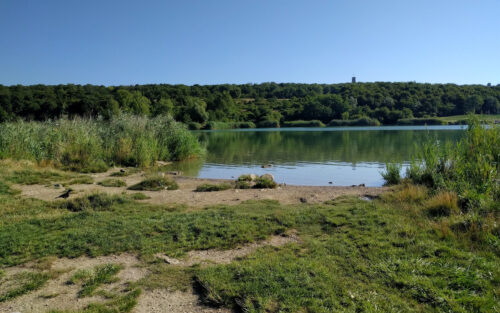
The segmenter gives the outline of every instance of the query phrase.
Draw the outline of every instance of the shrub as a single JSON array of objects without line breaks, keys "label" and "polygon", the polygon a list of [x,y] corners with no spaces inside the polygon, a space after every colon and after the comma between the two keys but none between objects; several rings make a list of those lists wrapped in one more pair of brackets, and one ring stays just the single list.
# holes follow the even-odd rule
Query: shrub
[{"label": "shrub", "polygon": [[407,118],[405,119],[400,119],[395,123],[398,125],[446,125],[449,124],[445,121],[441,119],[437,118]]},{"label": "shrub", "polygon": [[376,119],[374,119],[367,117],[360,117],[362,118],[351,120],[332,120],[326,125],[330,127],[347,126],[380,126],[380,122]]},{"label": "shrub", "polygon": [[237,189],[251,189],[252,187],[252,185],[250,181],[246,181],[244,180],[242,181],[237,181],[235,187]]},{"label": "shrub", "polygon": [[104,193],[95,193],[82,197],[58,202],[54,205],[58,208],[64,209],[68,210],[72,212],[77,212],[90,210],[101,211],[106,211],[111,209],[114,204],[122,204],[127,202],[127,200],[120,196],[114,196]]},{"label": "shrub", "polygon": [[298,120],[294,121],[287,121],[283,123],[283,127],[325,127],[325,124],[318,120],[313,120],[307,121],[301,120]]},{"label": "shrub", "polygon": [[245,181],[249,182],[254,181],[257,177],[253,174],[243,174],[238,177],[237,181]]},{"label": "shrub", "polygon": [[257,125],[257,127],[262,128],[279,128],[280,126],[279,122],[274,120],[262,120],[264,121],[260,121]]},{"label": "shrub", "polygon": [[449,216],[454,213],[458,213],[457,196],[454,192],[442,191],[435,195],[427,201],[426,206],[427,213],[431,216],[435,217],[444,216]]},{"label": "shrub", "polygon": [[252,187],[257,189],[262,188],[267,188],[272,189],[277,187],[277,183],[273,180],[267,177],[262,177],[262,176],[257,179],[255,185]]},{"label": "shrub", "polygon": [[197,192],[204,192],[221,191],[231,189],[232,187],[230,184],[226,183],[223,183],[219,184],[205,184],[198,186],[197,187],[195,190]]},{"label": "shrub", "polygon": [[174,190],[178,189],[178,184],[173,180],[168,178],[162,177],[152,177],[144,180],[139,183],[129,187],[128,189],[131,190],[157,191],[162,190]]},{"label": "shrub", "polygon": [[398,163],[387,163],[385,172],[380,173],[383,177],[386,185],[392,185],[399,184],[401,181],[401,177],[400,173],[401,171],[402,165]]},{"label": "shrub", "polygon": [[191,130],[198,130],[202,129],[202,124],[195,122],[192,122],[188,123],[188,129]]},{"label": "shrub", "polygon": [[122,187],[126,186],[126,183],[124,181],[117,179],[105,179],[101,181],[97,184],[106,187]]}]

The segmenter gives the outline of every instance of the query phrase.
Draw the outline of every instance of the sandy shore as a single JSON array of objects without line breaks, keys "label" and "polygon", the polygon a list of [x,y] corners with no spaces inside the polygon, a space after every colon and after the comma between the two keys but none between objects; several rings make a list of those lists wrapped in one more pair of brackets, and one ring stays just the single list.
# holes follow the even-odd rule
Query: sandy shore
[{"label": "sandy shore", "polygon": [[[275,189],[232,189],[214,192],[194,192],[197,186],[207,183],[219,183],[226,182],[233,183],[233,180],[215,179],[205,179],[170,175],[179,185],[179,190],[147,191],[140,191],[151,198],[142,201],[154,204],[184,204],[190,207],[202,207],[220,204],[237,204],[249,200],[276,200],[283,204],[306,203],[319,203],[330,200],[343,195],[368,196],[376,196],[388,189],[384,187],[366,187],[358,186],[354,187],[332,186],[302,186],[282,185]],[[104,187],[97,184],[98,182],[108,178],[112,172],[117,172],[116,168],[104,173],[90,174],[94,180],[94,184],[80,184],[70,186],[74,191],[70,198],[78,197],[88,193],[97,192],[104,192],[114,194],[126,193],[131,194],[137,192],[129,190],[125,187]],[[35,198],[48,201],[53,200],[63,192],[64,188],[55,188],[51,185],[15,185],[14,188],[21,190],[23,196]],[[117,177],[125,182],[129,186],[137,183],[144,179],[145,174],[140,172],[126,177]]]}]

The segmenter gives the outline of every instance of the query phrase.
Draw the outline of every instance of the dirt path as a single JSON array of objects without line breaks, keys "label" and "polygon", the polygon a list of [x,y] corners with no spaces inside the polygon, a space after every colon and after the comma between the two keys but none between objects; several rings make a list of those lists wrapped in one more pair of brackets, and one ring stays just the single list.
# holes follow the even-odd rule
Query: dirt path
[{"label": "dirt path", "polygon": [[[363,187],[359,186],[353,187],[325,186],[281,186],[276,189],[232,189],[215,192],[194,192],[197,186],[206,183],[234,182],[230,180],[214,179],[202,179],[187,177],[171,176],[179,185],[179,190],[147,192],[149,191],[140,191],[151,198],[143,201],[154,204],[176,203],[198,208],[218,204],[237,204],[247,200],[276,200],[283,204],[308,203],[321,203],[335,198],[342,195],[375,196],[383,192],[387,188],[379,187]],[[76,191],[70,197],[77,197],[83,194],[97,191],[115,194],[128,193],[135,193],[126,189],[128,187],[104,187],[96,184],[100,181],[109,178],[110,173],[118,170],[114,169],[104,173],[90,175],[94,178],[94,184],[84,185],[72,185],[71,188]],[[65,189],[51,186],[35,185],[15,185],[14,188],[21,190],[23,196],[36,198],[48,201],[54,200]],[[118,178],[122,180],[129,186],[137,183],[144,179],[144,173],[138,173],[129,176]]]}]

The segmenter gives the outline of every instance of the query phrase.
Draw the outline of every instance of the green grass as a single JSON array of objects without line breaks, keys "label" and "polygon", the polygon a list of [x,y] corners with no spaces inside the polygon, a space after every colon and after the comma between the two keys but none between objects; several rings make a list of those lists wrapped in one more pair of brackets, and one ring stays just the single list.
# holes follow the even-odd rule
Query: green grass
[{"label": "green grass", "polygon": [[49,278],[49,275],[45,273],[29,272],[21,272],[14,275],[9,279],[0,276],[0,303],[1,303],[25,294],[43,287]]},{"label": "green grass", "polygon": [[220,191],[227,190],[232,188],[232,185],[227,183],[223,183],[219,184],[204,184],[197,186],[198,187],[194,190],[197,192],[207,192]]},{"label": "green grass", "polygon": [[142,193],[139,192],[135,193],[134,193],[129,196],[134,200],[143,200],[150,199],[150,197]]},{"label": "green grass", "polygon": [[126,186],[126,183],[123,181],[119,179],[105,179],[101,181],[97,184],[106,187],[122,187]]},{"label": "green grass", "polygon": [[[460,122],[458,121],[466,122],[470,117],[470,115],[453,115],[455,116],[437,117],[440,119],[444,121],[451,122]],[[474,116],[478,118],[479,120],[488,122],[499,121],[500,119],[500,114],[490,114],[492,115],[484,114],[475,114]]]},{"label": "green grass", "polygon": [[163,116],[149,119],[145,117],[123,115],[108,121],[78,118],[72,120],[62,119],[54,121],[36,122],[12,122],[0,124],[0,159],[30,160],[40,163],[50,163],[65,169],[83,172],[102,172],[115,165],[149,167],[154,165],[157,160],[166,161],[187,159],[202,154],[202,150],[195,136],[188,131],[185,126],[175,121],[170,117]]},{"label": "green grass", "polygon": [[130,190],[157,191],[164,190],[174,190],[178,189],[178,184],[174,180],[170,178],[160,177],[152,177],[144,180],[127,188]]},{"label": "green grass", "polygon": [[80,297],[85,297],[93,295],[97,288],[104,284],[109,284],[117,281],[116,275],[123,267],[119,265],[113,264],[106,264],[104,265],[98,266],[91,272],[78,272],[70,278],[70,283],[77,283],[82,282],[82,288],[77,295]]},{"label": "green grass", "polygon": [[[492,312],[500,310],[500,220],[498,215],[491,214],[482,220],[484,240],[478,240],[472,235],[468,217],[456,211],[453,195],[436,196],[434,189],[407,184],[393,187],[394,191],[369,202],[350,197],[337,198],[324,204],[281,205],[275,201],[247,201],[235,206],[218,205],[198,210],[187,210],[183,207],[157,205],[135,202],[130,195],[96,194],[70,200],[47,202],[19,197],[6,192],[0,194],[0,268],[6,267],[52,256],[67,257],[110,255],[125,252],[138,254],[145,263],[151,274],[122,293],[115,294],[80,311],[86,313],[131,312],[142,289],[198,290],[204,303],[250,312]],[[295,229],[302,240],[279,247],[262,247],[249,256],[225,265],[198,266],[182,268],[155,261],[153,255],[159,252],[178,258],[190,250],[227,249],[264,239],[275,234],[282,234]],[[98,294],[100,286],[113,280],[117,268],[108,268],[98,271],[81,272],[72,277],[73,283],[88,287],[86,294]],[[2,168],[1,182],[10,189],[9,184],[3,180],[12,173]],[[429,207],[443,212],[450,206],[449,214],[429,214]]]}]

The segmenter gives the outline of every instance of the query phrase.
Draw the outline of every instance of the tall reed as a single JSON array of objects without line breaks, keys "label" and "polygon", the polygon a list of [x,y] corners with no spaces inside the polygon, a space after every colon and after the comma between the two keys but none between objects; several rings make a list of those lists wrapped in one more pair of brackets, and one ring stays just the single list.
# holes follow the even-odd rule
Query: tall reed
[{"label": "tall reed", "polygon": [[117,165],[146,167],[153,165],[155,161],[176,161],[190,158],[201,154],[202,150],[196,138],[188,131],[184,125],[175,121],[171,117],[163,116],[149,119],[141,116],[122,115],[109,120],[77,118],[73,119],[63,119],[41,122],[16,122],[0,124],[0,158],[24,159],[40,162],[49,162],[64,168],[86,172],[93,172],[104,171],[110,166]]}]

